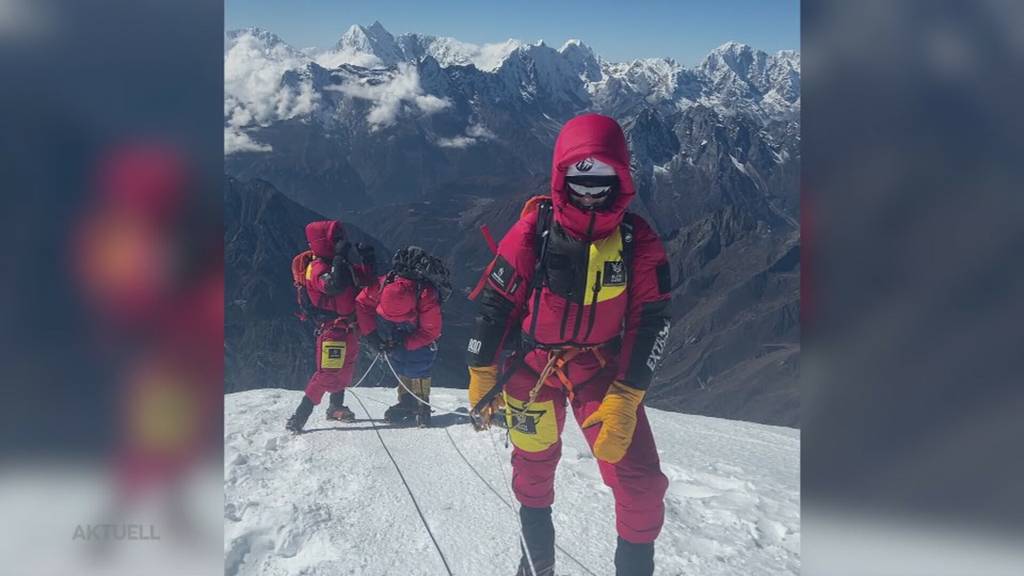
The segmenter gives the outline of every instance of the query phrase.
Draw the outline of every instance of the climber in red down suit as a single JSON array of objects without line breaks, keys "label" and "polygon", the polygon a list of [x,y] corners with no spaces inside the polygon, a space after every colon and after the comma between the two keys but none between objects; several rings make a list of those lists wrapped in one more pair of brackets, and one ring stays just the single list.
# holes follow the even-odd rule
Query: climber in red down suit
[{"label": "climber in red down suit", "polygon": [[[469,341],[470,403],[479,428],[485,428],[503,400],[512,443],[513,490],[519,501],[525,547],[517,575],[542,576],[554,574],[554,530],[551,517],[556,467],[560,458],[567,400],[598,462],[601,476],[614,495],[618,539],[615,562],[617,576],[650,576],[653,572],[654,542],[662,528],[667,484],[642,402],[669,337],[670,270],[660,238],[643,219],[625,210],[635,194],[629,168],[630,158],[623,132],[613,118],[589,113],[567,121],[555,143],[550,196],[533,198],[499,245],[495,259],[486,270],[473,336]],[[519,330],[519,351],[503,365],[510,374],[501,395],[486,399],[496,387],[502,347]]]},{"label": "climber in red down suit", "polygon": [[351,382],[359,351],[358,326],[355,311],[355,300],[360,288],[374,282],[374,252],[372,246],[359,244],[357,248],[361,263],[353,263],[350,258],[352,249],[341,223],[335,220],[309,223],[305,229],[310,251],[299,255],[293,263],[293,274],[299,289],[301,306],[304,315],[316,324],[316,370],[310,379],[300,404],[285,426],[292,432],[300,432],[315,406],[320,403],[325,393],[331,393],[326,418],[334,420],[351,420],[355,416],[344,404],[344,390]]},{"label": "climber in red down suit", "polygon": [[401,382],[397,389],[398,402],[387,409],[383,418],[390,423],[406,423],[414,421],[421,427],[429,427],[431,423],[430,392],[431,388],[431,370],[437,354],[437,340],[441,337],[442,325],[441,301],[437,289],[419,275],[415,262],[430,260],[422,248],[410,246],[397,251],[393,259],[393,269],[379,278],[376,284],[364,288],[355,301],[361,331],[370,347],[386,354]]}]

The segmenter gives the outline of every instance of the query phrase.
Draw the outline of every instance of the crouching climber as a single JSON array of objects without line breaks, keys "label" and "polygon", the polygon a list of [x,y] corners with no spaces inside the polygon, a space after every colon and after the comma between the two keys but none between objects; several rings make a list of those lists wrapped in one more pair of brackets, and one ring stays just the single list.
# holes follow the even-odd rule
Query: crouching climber
[{"label": "crouching climber", "polygon": [[447,270],[439,260],[432,257],[419,247],[410,246],[397,251],[393,259],[392,270],[378,278],[376,283],[363,289],[357,298],[356,307],[360,330],[365,336],[366,343],[386,355],[400,380],[398,388],[398,402],[385,412],[385,420],[394,423],[415,423],[423,427],[431,425],[431,413],[429,403],[431,383],[431,371],[437,352],[437,341],[441,335],[442,325],[441,305],[451,293]]}]

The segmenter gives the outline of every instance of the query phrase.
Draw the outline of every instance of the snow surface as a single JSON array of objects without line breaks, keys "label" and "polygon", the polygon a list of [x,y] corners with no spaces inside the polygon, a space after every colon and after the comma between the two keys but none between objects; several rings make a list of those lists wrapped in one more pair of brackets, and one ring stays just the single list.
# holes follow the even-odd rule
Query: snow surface
[{"label": "snow surface", "polygon": [[[225,396],[225,572],[228,576],[258,574],[404,574],[445,575],[441,561],[399,477],[356,398],[361,398],[406,478],[454,574],[512,573],[518,561],[517,517],[459,456],[455,446],[506,501],[511,501],[509,485],[511,470],[503,430],[477,433],[458,416],[434,413],[434,429],[389,428],[379,418],[396,397],[393,389],[373,388],[350,391],[346,401],[360,419],[353,423],[326,422],[322,405],[315,410],[303,435],[293,436],[282,427],[301,397],[301,392],[272,389],[248,391]],[[656,545],[657,575],[740,575],[797,574],[800,568],[799,472],[799,430],[674,413],[648,409],[665,472],[669,478],[664,529]],[[611,574],[615,542],[613,499],[578,428],[570,419],[565,428],[563,454],[556,478],[554,517],[558,544],[595,574]],[[453,410],[466,404],[465,390],[434,388],[431,401],[438,407]],[[587,574],[560,551],[557,571],[558,575]]]}]

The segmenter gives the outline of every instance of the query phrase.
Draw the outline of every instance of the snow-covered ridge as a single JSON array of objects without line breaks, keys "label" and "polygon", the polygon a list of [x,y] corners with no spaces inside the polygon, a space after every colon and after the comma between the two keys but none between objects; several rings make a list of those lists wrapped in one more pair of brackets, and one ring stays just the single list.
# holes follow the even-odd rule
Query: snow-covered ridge
[{"label": "snow-covered ridge", "polygon": [[[228,31],[225,36],[225,136],[227,152],[266,150],[248,136],[253,129],[291,118],[325,122],[335,117],[350,100],[343,102],[325,93],[325,89],[352,97],[369,94],[391,99],[384,108],[429,114],[445,108],[439,105],[418,106],[416,97],[448,101],[436,85],[429,89],[402,84],[399,92],[410,96],[413,106],[394,105],[394,91],[364,89],[363,84],[375,84],[409,76],[430,60],[441,75],[454,67],[473,67],[485,76],[487,96],[504,101],[518,101],[540,106],[544,113],[563,118],[569,112],[590,109],[615,115],[643,104],[682,110],[699,103],[727,114],[744,113],[763,120],[797,118],[800,108],[800,54],[795,51],[781,51],[772,55],[732,41],[712,50],[700,65],[690,69],[664,57],[617,63],[603,60],[581,40],[571,39],[557,49],[542,42],[526,43],[515,40],[480,45],[463,42],[453,38],[414,34],[392,35],[378,21],[369,26],[351,26],[331,49],[320,51],[296,49],[271,32],[257,28]],[[480,139],[447,139],[449,147],[462,147]],[[328,86],[340,78],[352,79],[354,86]],[[373,120],[368,112],[367,122],[373,128],[392,124]],[[334,78],[317,84],[316,78]]]},{"label": "snow-covered ridge", "polygon": [[[235,576],[277,573],[290,574],[436,575],[446,572],[395,469],[374,432],[387,405],[395,401],[394,389],[375,388],[351,390],[345,399],[359,420],[346,424],[325,421],[322,407],[315,411],[301,436],[286,434],[283,424],[301,396],[301,391],[265,389],[225,395],[224,525],[225,573]],[[757,575],[799,574],[800,568],[799,471],[799,430],[666,412],[648,410],[665,474],[669,477],[665,525],[656,545],[658,574]],[[379,432],[396,460],[454,573],[472,575],[488,565],[494,573],[512,573],[518,560],[516,515],[508,508],[509,455],[500,432],[477,433],[454,416],[434,414],[435,429],[385,428]],[[613,498],[601,480],[596,462],[571,417],[563,433],[563,453],[556,477],[556,500],[553,508],[557,544],[597,574],[612,573],[615,539]],[[449,411],[466,405],[466,390],[434,388],[430,401]],[[559,575],[586,574],[561,552],[557,557]],[[501,500],[473,473],[474,468],[503,496]]]},{"label": "snow-covered ridge", "polygon": [[416,62],[426,55],[433,57],[442,67],[471,65],[483,71],[493,71],[500,67],[508,55],[525,44],[512,38],[503,42],[479,45],[460,41],[454,38],[415,34],[392,35],[377,21],[370,26],[352,25],[331,49],[313,53],[312,59],[329,69],[346,63],[365,67],[396,65],[401,62]]}]

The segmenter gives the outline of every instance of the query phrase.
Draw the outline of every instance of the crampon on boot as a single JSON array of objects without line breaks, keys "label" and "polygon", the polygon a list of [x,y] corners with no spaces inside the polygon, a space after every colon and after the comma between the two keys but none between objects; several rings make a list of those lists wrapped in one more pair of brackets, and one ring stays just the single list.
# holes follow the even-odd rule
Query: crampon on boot
[{"label": "crampon on boot", "polygon": [[286,429],[294,433],[300,433],[313,410],[314,406],[312,402],[307,396],[303,395],[302,401],[292,416],[288,420],[286,424]]},{"label": "crampon on boot", "polygon": [[328,407],[326,415],[327,420],[347,422],[353,422],[355,419],[355,415],[348,407],[341,405],[343,406],[332,406]]},{"label": "crampon on boot", "polygon": [[330,394],[330,401],[326,413],[327,420],[350,422],[355,420],[355,416],[353,412],[344,405],[345,391],[343,388],[341,391]]},{"label": "crampon on boot", "polygon": [[419,427],[431,427],[431,406],[421,404],[418,408],[416,416],[416,422]]},{"label": "crampon on boot", "polygon": [[[540,508],[533,508],[520,506],[520,516],[524,539],[529,550],[529,558],[524,548],[516,576],[554,576],[555,555],[554,544],[554,530],[550,507]],[[531,571],[530,561],[533,565]]]},{"label": "crampon on boot", "polygon": [[409,424],[415,422],[417,413],[416,400],[407,394],[402,396],[399,402],[386,410],[384,416],[384,420],[389,423],[396,424]]},{"label": "crampon on boot", "polygon": [[648,543],[638,544],[629,542],[619,536],[615,556],[616,576],[651,576],[654,571],[654,543]]},{"label": "crampon on boot", "polygon": [[553,559],[548,563],[534,559],[534,566],[535,572],[531,570],[527,559],[525,555],[522,555],[518,569],[514,576],[555,576]]}]

